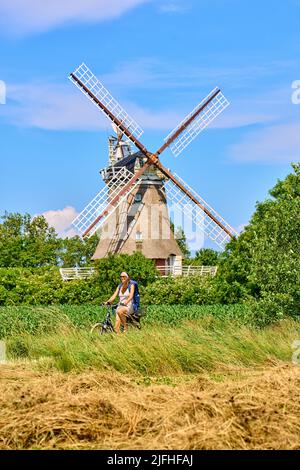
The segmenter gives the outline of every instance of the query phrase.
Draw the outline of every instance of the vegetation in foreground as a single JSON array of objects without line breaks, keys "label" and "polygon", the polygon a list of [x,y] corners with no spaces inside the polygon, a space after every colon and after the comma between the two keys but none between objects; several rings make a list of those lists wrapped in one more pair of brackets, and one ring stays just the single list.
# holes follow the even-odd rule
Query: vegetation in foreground
[{"label": "vegetation in foreground", "polygon": [[63,373],[54,369],[42,374],[35,364],[23,362],[1,366],[0,425],[0,449],[167,449],[269,449],[278,450],[299,449],[300,417],[300,367],[280,362],[267,366],[253,369],[236,366],[220,366],[210,374],[203,372],[189,376],[189,380],[184,381],[171,377],[131,377],[111,370],[104,372],[94,368],[80,373]]},{"label": "vegetation in foreground", "polygon": [[[103,320],[106,314],[106,308],[88,304],[80,306],[76,305],[30,306],[0,307],[0,339],[15,335],[26,333],[31,334],[40,334],[53,332],[63,326],[68,327],[74,327],[77,329],[89,329],[95,322]],[[185,320],[192,320],[201,318],[206,315],[212,315],[217,318],[232,319],[243,324],[250,324],[255,325],[258,321],[255,317],[251,317],[247,305],[217,305],[205,306],[193,305],[189,306],[181,305],[174,306],[170,305],[152,305],[147,307],[147,314],[143,319],[143,325],[156,325],[158,329],[162,325],[178,326]]]},{"label": "vegetation in foreground", "polygon": [[262,366],[278,361],[291,361],[293,341],[300,336],[300,323],[292,320],[286,320],[278,324],[262,329],[258,329],[243,325],[231,319],[227,320],[209,315],[205,315],[197,320],[184,320],[177,326],[159,324],[149,325],[140,331],[133,329],[126,334],[97,336],[92,336],[87,329],[77,329],[67,324],[61,325],[51,332],[37,335],[25,334],[15,335],[7,339],[7,351],[11,359],[26,359],[38,361],[43,369],[54,368],[66,372],[73,370],[81,371],[87,368],[95,368],[102,371],[113,370],[127,374],[146,376],[163,376],[198,373],[202,371],[211,371],[223,365],[246,367]]},{"label": "vegetation in foreground", "polygon": [[[64,306],[59,309],[23,307],[11,309],[29,324],[30,314],[38,320],[31,332],[21,333],[22,323],[15,322],[14,327],[6,337],[9,362],[0,369],[1,382],[0,449],[216,449],[299,449],[300,415],[300,368],[291,363],[292,344],[300,335],[299,321],[285,320],[264,328],[251,327],[243,321],[243,315],[234,317],[240,306],[229,306],[217,315],[203,311],[196,319],[179,318],[175,323],[170,310],[165,309],[166,316],[160,321],[150,322],[142,331],[132,330],[126,334],[91,337],[88,330],[87,318],[79,307]],[[2,312],[8,313],[8,308],[2,308]]]}]

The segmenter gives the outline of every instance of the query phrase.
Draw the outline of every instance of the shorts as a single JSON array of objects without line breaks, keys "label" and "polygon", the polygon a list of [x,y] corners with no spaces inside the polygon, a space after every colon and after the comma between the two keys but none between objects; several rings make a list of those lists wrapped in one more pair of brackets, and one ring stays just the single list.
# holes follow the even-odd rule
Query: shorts
[{"label": "shorts", "polygon": [[[134,312],[132,303],[127,306],[122,306],[120,307],[126,308],[126,316],[129,316],[133,314]],[[116,312],[117,314],[118,312],[119,305]]]}]

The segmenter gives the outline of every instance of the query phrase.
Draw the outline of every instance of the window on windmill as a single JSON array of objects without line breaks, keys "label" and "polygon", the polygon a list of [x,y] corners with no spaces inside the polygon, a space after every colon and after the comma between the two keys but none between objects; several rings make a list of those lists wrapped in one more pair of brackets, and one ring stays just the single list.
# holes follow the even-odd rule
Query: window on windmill
[{"label": "window on windmill", "polygon": [[141,231],[137,231],[136,234],[136,239],[137,241],[141,241],[142,239],[142,232]]},{"label": "window on windmill", "polygon": [[137,193],[135,196],[135,202],[141,202],[142,198],[142,194],[141,193]]}]

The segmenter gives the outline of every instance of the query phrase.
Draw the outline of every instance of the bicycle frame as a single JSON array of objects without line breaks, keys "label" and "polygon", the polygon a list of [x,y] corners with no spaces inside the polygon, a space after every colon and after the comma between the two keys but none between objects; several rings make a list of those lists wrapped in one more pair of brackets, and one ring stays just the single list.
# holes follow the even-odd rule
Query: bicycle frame
[{"label": "bicycle frame", "polygon": [[107,305],[105,304],[101,306],[104,307],[106,307],[107,311],[105,319],[103,322],[100,322],[103,328],[106,329],[107,329],[108,326],[114,329],[113,324],[112,326],[111,316],[116,310],[118,306],[118,304],[112,305]]},{"label": "bicycle frame", "polygon": [[[106,307],[107,311],[104,321],[97,322],[91,329],[90,332],[98,331],[98,333],[100,329],[100,334],[106,333],[111,332],[109,333],[115,332],[114,327],[112,323],[111,316],[117,309],[120,304],[116,304],[112,305],[108,304],[102,304],[101,307]],[[145,308],[141,310],[141,314],[135,317],[132,315],[126,316],[126,320],[129,327],[134,327],[141,330],[140,320],[141,316],[145,316]]]}]

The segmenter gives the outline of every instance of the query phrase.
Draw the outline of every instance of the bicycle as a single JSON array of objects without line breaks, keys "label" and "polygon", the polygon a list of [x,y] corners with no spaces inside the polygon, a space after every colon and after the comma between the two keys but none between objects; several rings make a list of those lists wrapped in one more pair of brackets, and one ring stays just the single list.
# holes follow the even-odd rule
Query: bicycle
[{"label": "bicycle", "polygon": [[[119,304],[112,305],[106,304],[99,306],[107,309],[105,320],[94,324],[90,330],[90,334],[97,334],[102,335],[106,333],[115,333],[114,327],[111,320],[111,316],[115,313],[117,308]],[[128,315],[126,319],[128,327],[134,327],[140,330],[141,328],[141,317],[146,316],[146,307],[142,307],[132,314]],[[123,329],[123,326],[120,327]]]}]

